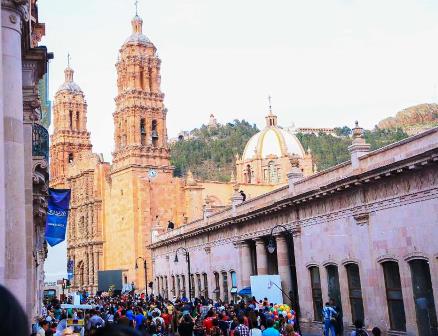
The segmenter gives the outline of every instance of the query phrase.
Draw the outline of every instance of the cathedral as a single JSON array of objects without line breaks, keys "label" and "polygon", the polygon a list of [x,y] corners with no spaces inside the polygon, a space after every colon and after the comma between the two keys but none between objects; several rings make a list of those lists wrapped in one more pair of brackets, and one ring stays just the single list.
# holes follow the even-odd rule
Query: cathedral
[{"label": "cathedral", "polygon": [[165,232],[170,221],[177,228],[192,221],[205,218],[229,206],[233,199],[241,197],[239,190],[243,190],[248,198],[253,198],[287,184],[287,172],[298,167],[305,176],[312,174],[314,169],[311,154],[305,151],[299,141],[293,134],[277,125],[277,117],[270,111],[266,119],[266,127],[250,139],[242,155],[236,157],[236,170],[230,182],[197,181],[189,171],[185,178],[173,177],[166,125],[167,111],[164,105],[164,96],[160,88],[160,75],[161,61],[158,57],[156,47],[142,32],[142,20],[137,14],[132,21],[132,33],[122,45],[116,65],[118,88],[114,116],[114,150],[111,164],[105,161],[102,155],[93,153],[87,123],[87,105],[84,93],[74,81],[74,72],[70,65],[65,69],[65,81],[57,91],[54,101],[54,131],[51,137],[50,156],[51,188],[69,188],[72,192],[67,233],[67,256],[74,266],[72,289],[83,289],[95,293],[98,287],[98,270],[121,270],[124,285],[134,283],[137,289],[146,286],[144,270],[136,267],[139,257],[146,261],[148,278],[152,279],[152,261],[149,247],[156,237]]}]

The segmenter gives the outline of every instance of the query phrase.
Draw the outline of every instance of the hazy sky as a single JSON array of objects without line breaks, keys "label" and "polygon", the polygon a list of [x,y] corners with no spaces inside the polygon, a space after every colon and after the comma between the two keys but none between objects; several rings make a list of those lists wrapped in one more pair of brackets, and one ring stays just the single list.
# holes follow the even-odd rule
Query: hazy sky
[{"label": "hazy sky", "polygon": [[[211,112],[222,122],[243,118],[263,128],[267,108],[267,95],[272,95],[273,110],[278,115],[280,125],[288,126],[294,123],[299,127],[351,126],[357,118],[364,127],[371,128],[381,119],[414,104],[437,101],[438,67],[438,2],[434,0],[237,0],[139,0],[139,14],[144,20],[143,31],[154,43],[162,60],[162,91],[166,94],[165,103],[169,111],[167,125],[170,137],[182,130],[188,130],[206,123]],[[64,80],[63,71],[67,63],[67,52],[72,56],[71,65],[75,71],[75,80],[85,93],[88,104],[88,125],[95,152],[104,153],[105,159],[110,160],[113,147],[113,125],[112,116],[116,91],[116,77],[115,64],[120,47],[131,32],[130,20],[135,14],[134,0],[38,0],[40,21],[46,23],[46,36],[41,43],[56,55],[50,66],[50,92],[51,98]],[[65,243],[58,248],[49,252],[48,278],[53,277],[61,256],[65,253]]]}]

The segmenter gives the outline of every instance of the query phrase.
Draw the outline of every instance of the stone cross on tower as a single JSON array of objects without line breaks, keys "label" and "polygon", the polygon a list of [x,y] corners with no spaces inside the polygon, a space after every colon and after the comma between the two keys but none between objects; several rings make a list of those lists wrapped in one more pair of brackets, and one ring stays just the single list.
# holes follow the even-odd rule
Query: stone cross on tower
[{"label": "stone cross on tower", "polygon": [[269,94],[268,98],[269,106],[269,111],[271,115],[272,113],[272,107],[271,100],[272,98]]},{"label": "stone cross on tower", "polygon": [[136,12],[136,16],[138,16],[138,0],[136,0],[135,3]]}]

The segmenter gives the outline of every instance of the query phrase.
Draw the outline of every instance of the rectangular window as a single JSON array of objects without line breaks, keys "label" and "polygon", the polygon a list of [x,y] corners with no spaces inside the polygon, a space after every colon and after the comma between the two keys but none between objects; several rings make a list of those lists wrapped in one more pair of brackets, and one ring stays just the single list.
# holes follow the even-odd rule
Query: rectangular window
[{"label": "rectangular window", "polygon": [[309,269],[310,273],[313,304],[314,314],[314,320],[318,321],[322,321],[322,315],[323,303],[321,287],[320,275],[319,268],[315,266]]},{"label": "rectangular window", "polygon": [[390,326],[392,330],[402,331],[406,331],[406,323],[404,305],[403,301],[400,277],[398,264],[395,262],[383,262],[382,265],[384,273],[387,303],[390,322]]},{"label": "rectangular window", "polygon": [[411,271],[413,294],[414,298],[418,331],[418,335],[431,336],[438,335],[438,328],[433,291],[429,266],[429,263],[425,260],[416,259],[410,262],[409,263]]},{"label": "rectangular window", "polygon": [[203,274],[204,288],[204,292],[203,294],[205,298],[208,298],[209,296],[208,281],[208,277],[206,273]]},{"label": "rectangular window", "polygon": [[359,268],[357,264],[348,264],[346,266],[348,282],[349,292],[349,296],[351,308],[352,320],[353,323],[357,320],[364,322],[364,312],[362,295]]}]

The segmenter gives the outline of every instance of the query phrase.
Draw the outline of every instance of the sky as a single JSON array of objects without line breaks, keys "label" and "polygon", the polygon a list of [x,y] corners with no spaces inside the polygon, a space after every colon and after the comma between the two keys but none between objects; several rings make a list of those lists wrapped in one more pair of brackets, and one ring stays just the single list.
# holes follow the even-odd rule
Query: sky
[{"label": "sky", "polygon": [[[272,106],[281,126],[320,127],[353,126],[356,119],[364,128],[371,128],[382,119],[412,105],[438,101],[438,2],[434,0],[205,0],[139,0],[138,11],[144,22],[143,31],[156,46],[161,60],[162,90],[165,94],[165,104],[168,109],[167,124],[169,136],[174,137],[182,130],[190,130],[208,122],[209,114],[214,114],[221,123],[243,118],[263,128],[268,108],[268,95],[272,95]],[[131,32],[131,20],[135,13],[134,0],[39,0],[39,21],[46,23],[46,34],[41,43],[54,53],[49,72],[51,100],[64,79],[64,70],[67,65],[67,53],[71,55],[71,66],[75,71],[75,82],[83,89],[88,105],[88,124],[94,152],[103,153],[106,160],[110,161],[113,148],[113,126],[114,98],[116,94],[116,76],[115,65],[120,47]],[[46,268],[48,280],[62,277],[65,266],[65,243],[50,250]]]}]

